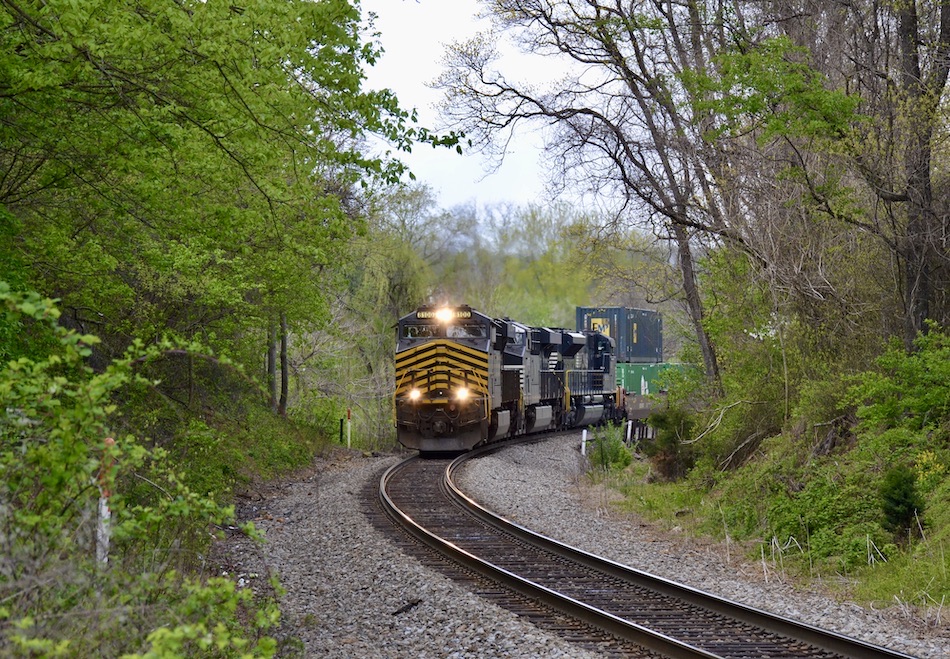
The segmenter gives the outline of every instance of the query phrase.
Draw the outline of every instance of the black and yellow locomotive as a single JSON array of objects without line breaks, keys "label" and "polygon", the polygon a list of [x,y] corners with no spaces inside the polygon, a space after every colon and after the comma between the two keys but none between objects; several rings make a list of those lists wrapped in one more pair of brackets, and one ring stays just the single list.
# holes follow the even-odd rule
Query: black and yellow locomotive
[{"label": "black and yellow locomotive", "polygon": [[404,446],[424,452],[462,451],[492,440],[523,434],[624,419],[624,398],[616,387],[613,340],[599,332],[581,332],[528,326],[507,318],[494,319],[467,306],[439,307],[424,306],[399,320],[397,327],[394,406],[397,438]]}]

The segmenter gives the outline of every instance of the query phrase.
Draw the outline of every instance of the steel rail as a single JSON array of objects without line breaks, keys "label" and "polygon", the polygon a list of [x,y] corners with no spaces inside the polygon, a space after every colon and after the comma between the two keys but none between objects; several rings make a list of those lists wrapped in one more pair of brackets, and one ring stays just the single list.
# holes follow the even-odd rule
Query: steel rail
[{"label": "steel rail", "polygon": [[718,659],[719,655],[706,651],[596,608],[531,581],[480,558],[462,549],[455,544],[430,532],[401,510],[388,494],[387,485],[404,467],[421,458],[412,457],[387,469],[380,480],[380,498],[383,509],[392,520],[426,545],[458,562],[466,568],[495,581],[523,595],[537,600],[567,615],[584,621],[619,637],[663,654],[674,659]]},{"label": "steel rail", "polygon": [[[489,526],[511,535],[526,543],[539,547],[563,558],[634,585],[685,601],[708,610],[843,656],[858,659],[915,659],[908,655],[723,598],[646,572],[635,569],[581,550],[533,531],[483,507],[457,487],[454,476],[467,461],[505,448],[511,444],[491,445],[474,450],[454,460],[447,468],[443,477],[443,488],[456,504]],[[542,441],[534,438],[523,443]]]}]

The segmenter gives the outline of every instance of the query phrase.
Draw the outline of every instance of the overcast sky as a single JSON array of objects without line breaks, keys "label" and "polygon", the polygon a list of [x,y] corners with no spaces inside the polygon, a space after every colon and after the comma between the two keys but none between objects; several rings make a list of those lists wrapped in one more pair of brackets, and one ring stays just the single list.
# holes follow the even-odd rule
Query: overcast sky
[{"label": "overcast sky", "polygon": [[[479,6],[475,0],[360,0],[363,11],[377,13],[375,26],[386,53],[376,65],[367,72],[369,88],[389,88],[395,91],[403,108],[417,108],[421,125],[430,128],[437,124],[436,104],[440,101],[441,93],[426,86],[442,72],[444,44],[468,38],[488,26],[475,19]],[[472,201],[482,204],[508,201],[523,205],[541,200],[543,188],[538,162],[540,140],[534,133],[522,133],[499,171],[486,175],[487,165],[483,157],[476,153],[460,156],[451,150],[416,147],[412,153],[402,156],[420,181],[429,184],[439,197],[441,207],[448,208]]]}]

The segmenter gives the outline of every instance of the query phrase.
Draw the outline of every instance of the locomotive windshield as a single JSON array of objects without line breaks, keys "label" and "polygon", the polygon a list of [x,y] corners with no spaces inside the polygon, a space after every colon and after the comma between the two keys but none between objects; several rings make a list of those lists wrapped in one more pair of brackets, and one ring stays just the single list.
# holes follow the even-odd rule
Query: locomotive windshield
[{"label": "locomotive windshield", "polygon": [[481,351],[487,351],[493,336],[492,320],[485,315],[475,312],[467,305],[445,307],[425,306],[418,308],[416,312],[406,315],[399,320],[396,331],[397,345],[397,352],[413,349],[418,349],[430,342],[447,342],[463,344]]},{"label": "locomotive windshield", "polygon": [[426,324],[419,324],[415,325],[405,324],[402,329],[402,338],[417,339],[424,339],[436,337],[440,336],[440,328],[438,325]]},{"label": "locomotive windshield", "polygon": [[481,339],[488,338],[488,328],[486,324],[465,323],[444,326],[436,324],[406,324],[402,326],[401,338],[410,339],[427,339],[441,337],[457,339]]},{"label": "locomotive windshield", "polygon": [[449,325],[446,329],[448,338],[487,338],[487,326],[482,324],[469,324]]}]

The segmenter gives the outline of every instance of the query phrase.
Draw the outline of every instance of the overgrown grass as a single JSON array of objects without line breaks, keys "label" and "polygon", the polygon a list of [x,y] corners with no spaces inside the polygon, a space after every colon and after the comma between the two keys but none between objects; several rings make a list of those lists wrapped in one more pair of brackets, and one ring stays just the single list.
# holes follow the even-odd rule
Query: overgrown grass
[{"label": "overgrown grass", "polygon": [[775,472],[767,468],[750,468],[724,478],[718,487],[709,490],[688,479],[677,482],[654,480],[652,467],[647,461],[637,461],[607,482],[624,496],[617,509],[641,515],[667,529],[678,529],[696,537],[709,537],[730,543],[730,550],[752,562],[763,563],[762,568],[769,573],[781,573],[783,577],[820,580],[827,584],[836,584],[846,596],[874,605],[945,606],[950,597],[950,544],[945,517],[950,509],[950,502],[930,495],[928,509],[934,511],[923,520],[925,535],[904,549],[889,540],[878,521],[863,521],[862,510],[874,516],[875,508],[861,508],[862,497],[854,498],[855,490],[846,488],[835,495],[824,487],[809,488],[812,494],[801,499],[802,509],[812,505],[818,515],[835,521],[815,532],[804,515],[797,517],[797,527],[785,526],[781,532],[772,527],[771,513],[794,505],[786,493],[764,484],[767,474]]},{"label": "overgrown grass", "polygon": [[235,490],[254,480],[268,481],[309,465],[316,455],[326,450],[332,443],[323,432],[279,416],[262,406],[249,410],[242,424],[226,421],[211,424],[192,419],[187,430],[187,440],[172,450],[173,460],[187,466],[183,473],[187,484],[194,490],[223,501],[228,500]]},{"label": "overgrown grass", "polygon": [[707,502],[701,492],[680,483],[654,480],[654,472],[648,461],[634,461],[615,481],[615,486],[624,496],[624,500],[617,505],[620,509],[641,514],[654,521],[659,522],[668,528],[685,525],[695,530],[697,521],[710,511],[706,510]]},{"label": "overgrown grass", "polygon": [[275,413],[268,404],[263,392],[237,369],[212,362],[187,365],[187,374],[182,376],[183,365],[172,358],[148,365],[148,376],[160,385],[141,384],[122,393],[117,424],[166,452],[171,465],[176,465],[182,482],[195,492],[226,504],[235,491],[253,480],[266,481],[309,465],[316,455],[332,445],[336,436],[327,425],[314,424],[317,414],[303,414],[285,417]]},{"label": "overgrown grass", "polygon": [[883,552],[888,558],[887,562],[874,561],[856,571],[855,595],[862,600],[881,605],[905,605],[944,608],[950,603],[950,480],[945,480],[929,494],[922,537],[904,551],[897,551],[897,547],[886,547]]}]

